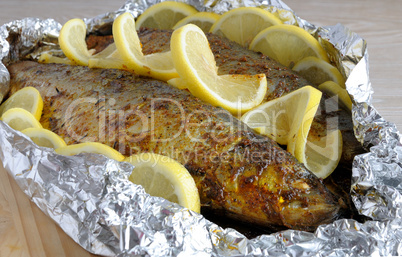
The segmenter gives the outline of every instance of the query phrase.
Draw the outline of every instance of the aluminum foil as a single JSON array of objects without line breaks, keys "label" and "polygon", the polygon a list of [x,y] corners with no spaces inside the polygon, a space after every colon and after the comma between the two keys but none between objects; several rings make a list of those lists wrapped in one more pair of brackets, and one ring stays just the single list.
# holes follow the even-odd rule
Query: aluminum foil
[{"label": "aluminum foil", "polygon": [[[66,233],[85,249],[93,253],[106,256],[370,256],[402,255],[402,148],[399,135],[395,125],[384,120],[371,104],[372,89],[369,78],[367,43],[356,34],[340,24],[327,27],[317,27],[299,17],[282,1],[225,0],[203,1],[191,0],[187,1],[201,11],[213,11],[219,13],[241,6],[259,6],[271,11],[287,23],[302,27],[318,38],[329,54],[331,59],[347,78],[346,87],[353,100],[352,112],[356,137],[369,152],[356,157],[353,164],[353,183],[351,187],[352,198],[359,212],[372,220],[364,223],[346,219],[336,221],[331,224],[320,226],[314,233],[291,230],[283,231],[250,239],[232,228],[224,229],[206,219],[202,216],[161,198],[153,197],[145,193],[142,187],[131,183],[127,179],[133,167],[127,163],[121,163],[96,154],[83,154],[71,157],[57,155],[53,150],[35,145],[30,139],[0,121],[0,157],[5,167],[21,188],[40,209],[59,224]],[[0,27],[0,57],[4,63],[27,56],[35,57],[37,53],[47,50],[58,51],[56,40],[61,25],[51,19],[43,20],[28,18],[11,22]],[[85,20],[90,31],[107,32],[113,19],[122,12],[129,11],[136,16],[158,1],[128,1],[119,10]],[[4,97],[8,90],[9,75],[4,65],[0,63],[0,99]]]}]

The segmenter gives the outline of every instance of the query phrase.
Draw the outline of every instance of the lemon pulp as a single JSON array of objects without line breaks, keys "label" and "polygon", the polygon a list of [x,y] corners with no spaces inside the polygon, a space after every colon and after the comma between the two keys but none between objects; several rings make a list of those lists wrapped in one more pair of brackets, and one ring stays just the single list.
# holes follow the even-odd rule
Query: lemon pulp
[{"label": "lemon pulp", "polygon": [[239,7],[224,13],[214,24],[209,31],[218,35],[223,36],[233,41],[238,43],[243,46],[247,47],[256,35],[261,31],[273,25],[282,24],[281,20],[272,14],[268,11],[260,8],[254,7]]},{"label": "lemon pulp", "polygon": [[26,87],[19,90],[9,97],[5,102],[1,104],[0,109],[0,116],[9,109],[14,108],[21,108],[26,110],[32,114],[38,121],[41,116],[43,108],[43,101],[39,91],[33,87]]},{"label": "lemon pulp", "polygon": [[205,12],[197,12],[197,13],[190,15],[176,23],[173,29],[176,29],[181,27],[187,24],[192,24],[196,25],[203,30],[204,34],[205,33],[209,32],[213,24],[219,19],[220,15],[215,13]]},{"label": "lemon pulp", "polygon": [[21,131],[27,128],[41,128],[42,126],[40,123],[31,113],[24,109],[20,108],[11,108],[2,114],[1,118],[0,118],[3,122],[7,123],[10,127],[16,130]]},{"label": "lemon pulp", "polygon": [[57,148],[66,146],[66,144],[64,140],[59,136],[53,132],[49,130],[42,128],[28,128],[21,131],[23,133],[29,137],[30,137],[33,142],[39,146],[51,148],[55,149]]},{"label": "lemon pulp", "polygon": [[91,54],[88,50],[87,45],[85,40],[86,34],[86,26],[83,20],[79,19],[71,19],[65,23],[60,31],[59,38],[59,44],[63,52],[66,56],[69,59],[75,64],[84,66],[88,66],[88,61]]},{"label": "lemon pulp", "polygon": [[317,86],[327,81],[333,81],[339,85],[343,88],[345,88],[345,81],[342,75],[337,68],[325,61],[316,57],[310,56],[299,61],[292,69],[297,72],[310,82]]},{"label": "lemon pulp", "polygon": [[140,30],[140,27],[144,27],[162,29],[172,29],[175,24],[184,18],[198,12],[195,8],[188,4],[180,2],[169,1],[166,1],[153,5],[144,11],[138,18],[136,24],[136,30]]},{"label": "lemon pulp", "polygon": [[123,60],[128,69],[133,71],[137,74],[153,77],[165,81],[178,76],[172,60],[171,52],[155,53],[156,54],[145,55],[142,53],[141,44],[137,33],[135,29],[135,22],[133,16],[129,13],[124,13],[115,20],[113,24],[113,34],[117,50],[121,59]]},{"label": "lemon pulp", "polygon": [[126,158],[124,161],[128,162],[134,165],[134,168],[129,178],[133,183],[142,185],[147,193],[154,196],[162,197],[168,200],[179,204],[187,208],[196,212],[200,212],[200,203],[199,194],[196,186],[194,180],[189,173],[186,168],[176,161],[166,156],[150,153],[141,153],[143,154],[134,155]]},{"label": "lemon pulp", "polygon": [[274,59],[283,65],[291,68],[299,61],[309,56],[314,56],[323,60],[329,62],[326,52],[320,44],[315,38],[302,28],[286,24],[281,24],[279,25],[275,25],[265,29],[256,35],[250,45],[250,49],[254,51],[260,52]]}]

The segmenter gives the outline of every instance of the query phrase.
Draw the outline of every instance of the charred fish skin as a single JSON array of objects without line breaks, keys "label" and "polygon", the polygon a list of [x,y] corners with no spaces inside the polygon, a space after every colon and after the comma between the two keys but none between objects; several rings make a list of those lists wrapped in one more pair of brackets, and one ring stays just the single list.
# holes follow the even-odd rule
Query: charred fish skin
[{"label": "charred fish skin", "polygon": [[11,94],[26,86],[33,86],[39,90],[44,100],[44,110],[41,120],[43,126],[62,136],[68,144],[80,142],[95,141],[105,143],[127,156],[139,152],[152,152],[168,156],[182,163],[189,171],[195,180],[203,204],[215,210],[223,211],[240,220],[263,226],[284,226],[295,229],[312,230],[321,224],[330,223],[341,214],[341,200],[336,198],[324,185],[290,154],[268,138],[258,135],[223,109],[212,106],[194,97],[186,91],[176,89],[163,82],[136,76],[128,72],[119,70],[91,69],[86,67],[57,64],[39,64],[35,62],[25,61],[9,65],[11,81]]}]

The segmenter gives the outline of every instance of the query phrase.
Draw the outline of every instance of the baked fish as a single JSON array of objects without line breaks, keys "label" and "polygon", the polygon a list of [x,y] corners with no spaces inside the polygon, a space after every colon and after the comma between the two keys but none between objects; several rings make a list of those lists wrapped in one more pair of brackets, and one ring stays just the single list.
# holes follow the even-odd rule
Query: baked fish
[{"label": "baked fish", "polygon": [[[218,67],[218,74],[247,74],[252,75],[264,73],[268,81],[268,89],[264,101],[275,99],[300,88],[307,85],[319,87],[311,83],[295,72],[262,54],[248,50],[236,43],[219,36],[211,33],[207,33],[207,37]],[[365,152],[361,145],[356,139],[353,129],[353,123],[350,111],[342,108],[337,99],[324,93],[319,108],[311,126],[309,137],[309,141],[318,141],[327,134],[328,131],[338,129],[342,132],[343,144],[342,155],[337,169],[351,171],[354,156]],[[172,32],[171,30],[164,30],[141,28],[138,32],[144,54],[149,54],[166,51],[170,51],[170,39]],[[90,35],[87,39],[87,43],[89,47],[100,51],[113,42],[113,36],[100,36]]]},{"label": "baked fish", "polygon": [[[238,44],[214,34],[208,32],[207,37],[218,67],[218,74],[247,74],[252,75],[264,73],[268,81],[268,89],[264,101],[267,101],[278,98],[288,93],[307,85],[319,87],[311,83],[295,72],[264,55],[244,48]],[[327,132],[336,129],[341,130],[343,139],[343,147],[342,156],[340,162],[340,168],[351,170],[354,156],[365,151],[354,135],[352,118],[350,110],[342,109],[336,98],[331,98],[327,94],[323,93],[319,108],[313,121],[309,137],[309,141],[319,140],[327,134]],[[170,38],[173,31],[142,28],[139,32],[139,36],[143,46],[143,50],[144,54],[167,51],[170,49]],[[102,46],[99,43],[98,47]]]},{"label": "baked fish", "polygon": [[90,141],[97,141],[107,144],[127,156],[141,152],[152,152],[168,156],[182,163],[192,175],[198,188],[202,204],[239,220],[266,227],[284,226],[292,229],[313,230],[319,225],[332,222],[343,213],[344,201],[330,192],[317,177],[312,174],[290,154],[271,139],[257,134],[226,111],[197,99],[185,90],[178,90],[161,81],[137,76],[126,71],[110,69],[90,69],[86,67],[57,64],[41,64],[30,61],[21,61],[8,66],[11,79],[11,94],[26,86],[33,86],[39,90],[44,100],[44,109],[41,121],[44,127],[49,129],[63,137],[67,144]]}]

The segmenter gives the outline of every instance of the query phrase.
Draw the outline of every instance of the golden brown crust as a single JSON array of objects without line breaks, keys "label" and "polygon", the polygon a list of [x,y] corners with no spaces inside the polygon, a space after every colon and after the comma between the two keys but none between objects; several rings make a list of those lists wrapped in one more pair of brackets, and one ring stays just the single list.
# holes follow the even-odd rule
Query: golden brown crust
[{"label": "golden brown crust", "polygon": [[[207,37],[209,41],[211,49],[214,54],[220,74],[249,74],[251,75],[264,73],[266,75],[268,84],[268,90],[264,100],[267,101],[275,99],[304,86],[309,85],[316,86],[306,80],[295,72],[272,60],[268,56],[245,49],[236,43],[220,37],[208,32]],[[330,99],[325,93],[322,99],[316,116],[313,122],[309,137],[310,140],[318,140],[326,135],[327,130],[340,129],[343,137],[343,149],[339,168],[351,171],[353,159],[355,155],[363,153],[363,149],[354,136],[353,125],[350,111],[342,109],[338,104],[336,99]],[[170,39],[172,31],[141,28],[138,32],[141,41],[143,45],[143,53],[148,54],[170,50]],[[98,47],[106,47],[110,41],[104,40],[105,46],[98,42]],[[100,39],[97,37],[88,40],[92,41],[96,41]]]},{"label": "golden brown crust", "polygon": [[90,69],[85,67],[51,64],[45,65],[32,62],[23,62],[10,65],[12,92],[26,86],[35,86],[44,98],[44,111],[41,121],[44,126],[64,137],[67,143],[98,141],[109,145],[127,156],[139,152],[153,152],[168,156],[182,163],[190,172],[195,180],[200,193],[202,203],[216,210],[222,210],[238,219],[265,226],[284,226],[296,229],[312,230],[320,224],[331,222],[339,216],[340,206],[336,199],[325,187],[322,182],[309,172],[292,156],[267,137],[259,136],[224,110],[211,106],[192,96],[186,91],[176,89],[160,81],[138,77],[126,71],[114,70]]}]

